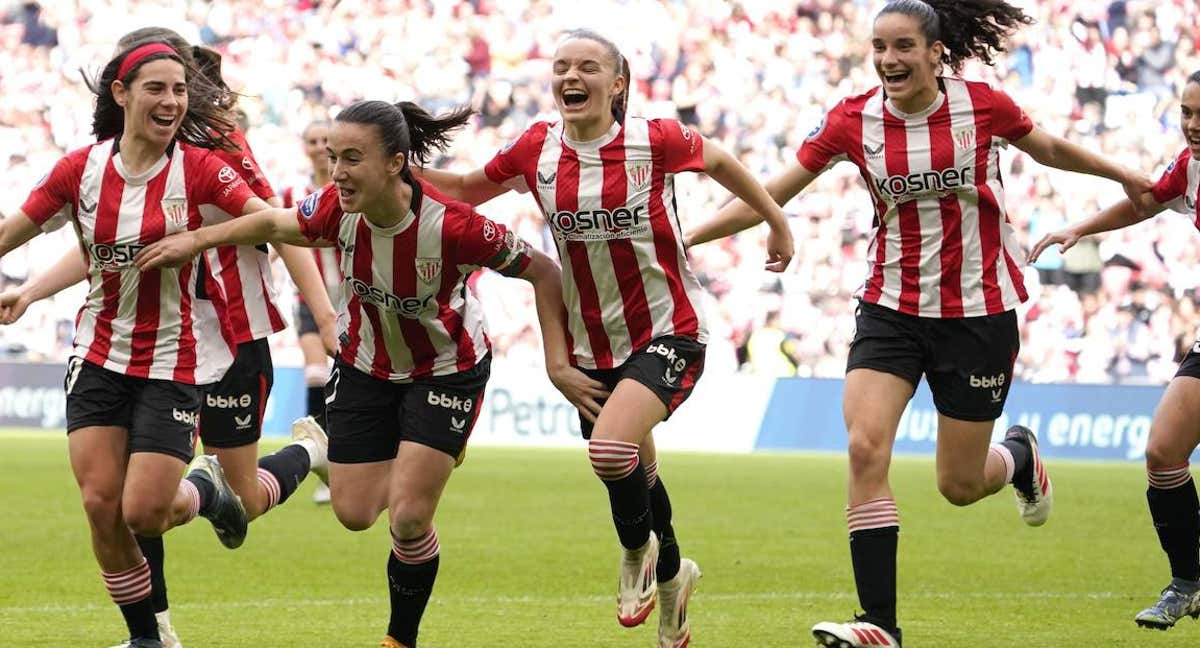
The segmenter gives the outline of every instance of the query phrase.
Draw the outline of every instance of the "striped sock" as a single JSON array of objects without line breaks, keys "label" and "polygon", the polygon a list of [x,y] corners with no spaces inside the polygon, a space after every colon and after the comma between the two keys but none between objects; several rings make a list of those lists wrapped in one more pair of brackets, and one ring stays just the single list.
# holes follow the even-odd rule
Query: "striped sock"
[{"label": "striped sock", "polygon": [[185,479],[181,479],[177,490],[187,498],[188,505],[184,518],[179,524],[185,524],[191,521],[198,516],[200,509],[200,494],[195,484],[191,480]]},{"label": "striped sock", "polygon": [[1011,451],[1007,446],[1000,444],[992,444],[989,448],[989,455],[995,455],[1001,460],[1005,468],[1005,476],[1004,483],[1008,484],[1012,482],[1015,471],[1015,462],[1014,457]]},{"label": "striped sock", "polygon": [[652,490],[658,482],[658,462],[655,460],[645,467],[647,487]]},{"label": "striped sock", "polygon": [[420,621],[431,594],[440,563],[440,548],[436,530],[432,525],[427,532],[418,538],[400,540],[393,537],[393,544],[387,568],[391,609],[388,628],[388,635],[407,646],[416,646]]},{"label": "striped sock", "polygon": [[637,444],[619,441],[598,440],[594,438],[589,441],[589,458],[595,472],[608,490],[613,521],[622,546],[630,550],[638,549],[645,545],[652,531],[652,524],[649,493],[646,474],[639,461]]},{"label": "striped sock", "polygon": [[266,504],[262,512],[264,514],[273,508],[279,503],[281,495],[281,488],[278,479],[269,471],[260,467],[257,470],[257,480],[267,497]]},{"label": "striped sock", "polygon": [[152,589],[150,568],[144,557],[140,563],[130,568],[116,572],[102,572],[102,578],[111,598],[119,607],[125,619],[131,638],[145,638],[158,639],[159,636],[151,598]]},{"label": "striped sock", "polygon": [[894,499],[888,497],[875,499],[847,508],[847,521],[850,534],[850,547],[857,592],[866,620],[896,635],[898,630],[896,623],[896,566],[899,524],[898,511]]}]

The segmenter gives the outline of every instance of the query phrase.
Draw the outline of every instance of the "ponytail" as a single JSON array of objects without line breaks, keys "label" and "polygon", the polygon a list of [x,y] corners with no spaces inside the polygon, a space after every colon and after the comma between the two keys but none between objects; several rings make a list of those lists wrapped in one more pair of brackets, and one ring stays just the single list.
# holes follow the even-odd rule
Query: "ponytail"
[{"label": "ponytail", "polygon": [[395,104],[374,100],[356,102],[337,114],[335,121],[377,126],[380,144],[388,157],[401,153],[406,155],[402,175],[411,183],[409,161],[414,159],[421,165],[427,164],[432,153],[443,150],[451,143],[450,132],[467,124],[475,111],[469,107],[462,106],[446,114],[434,116],[415,103],[406,101]]},{"label": "ponytail", "polygon": [[977,58],[990,66],[996,53],[1005,51],[1003,40],[1022,25],[1032,24],[1034,20],[1020,9],[1003,0],[890,0],[878,14],[899,13],[916,19],[927,42],[941,41],[946,48],[941,61],[956,72],[968,58]]}]

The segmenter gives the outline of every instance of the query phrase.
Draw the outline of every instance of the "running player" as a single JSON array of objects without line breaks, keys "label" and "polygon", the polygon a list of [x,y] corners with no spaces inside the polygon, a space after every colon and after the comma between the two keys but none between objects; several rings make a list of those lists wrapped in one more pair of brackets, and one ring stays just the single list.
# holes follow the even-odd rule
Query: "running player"
[{"label": "running player", "polygon": [[[1134,620],[1139,626],[1166,630],[1186,616],[1200,617],[1200,504],[1189,464],[1190,457],[1200,442],[1200,346],[1200,340],[1183,359],[1175,376],[1166,389],[1153,417],[1146,452],[1148,481],[1147,500],[1154,526],[1169,563],[1172,578],[1156,603],[1138,614]],[[1192,217],[1200,228],[1200,70],[1189,76],[1183,90],[1181,104],[1181,126],[1188,145],[1171,163],[1150,192],[1136,201],[1124,200],[1069,228],[1045,236],[1029,253],[1031,264],[1050,245],[1057,244],[1065,251],[1085,236],[1118,229],[1140,222],[1169,208]]]},{"label": "running player", "polygon": [[[324,431],[307,421],[297,421],[293,427],[294,443],[260,459],[257,450],[266,403],[274,377],[267,337],[285,325],[274,302],[273,285],[265,247],[231,246],[209,251],[201,261],[201,270],[211,270],[211,278],[205,277],[207,292],[220,298],[212,300],[217,309],[206,325],[221,328],[222,334],[237,347],[233,362],[216,383],[206,387],[198,431],[206,450],[216,457],[251,521],[289,498],[311,469],[323,477],[327,475]],[[236,100],[221,76],[219,54],[202,47],[194,47],[172,30],[148,26],[125,35],[118,41],[118,51],[157,41],[168,43],[187,64],[195,63],[205,79],[223,92],[216,100],[223,116],[231,122]],[[86,267],[80,255],[71,250],[52,270],[0,298],[0,302],[19,301],[1,322],[8,323],[18,318],[28,304],[51,295],[85,277]],[[161,537],[137,537],[138,543],[150,566],[153,584],[153,602],[164,648],[179,648],[181,644],[171,623],[164,571],[165,554]],[[225,133],[232,145],[213,152],[241,175],[255,194],[277,207],[279,203],[239,129]],[[305,249],[281,245],[276,247],[297,282],[319,297],[326,294]],[[335,314],[326,300],[318,309],[332,347]],[[218,209],[205,207],[205,223],[220,222],[232,217]]]},{"label": "running player", "polygon": [[[329,374],[327,353],[321,339],[316,321],[309,307],[301,297],[297,302],[295,317],[299,345],[305,358],[304,374],[306,389],[307,413],[320,428],[325,429],[325,411],[324,386]],[[311,163],[311,176],[306,186],[285,188],[281,195],[283,207],[295,207],[297,200],[313,193],[330,182],[326,148],[329,126],[328,121],[315,121],[306,126],[302,134],[302,143],[305,155]],[[341,280],[338,264],[337,251],[333,248],[320,247],[311,249],[330,299],[335,299]],[[314,503],[323,504],[330,502],[330,493],[326,484],[318,484],[313,494]]]},{"label": "running player", "polygon": [[21,209],[0,223],[0,256],[29,240],[42,229],[72,220],[88,263],[90,292],[78,318],[75,349],[65,381],[69,454],[91,530],[93,548],[110,595],[124,615],[133,647],[162,647],[151,600],[151,574],[132,533],[154,537],[199,515],[209,518],[225,546],[240,546],[246,531],[246,513],[215,460],[201,462],[181,483],[179,476],[192,456],[192,440],[204,396],[198,385],[215,382],[232,362],[232,348],[212,327],[201,326],[199,312],[213,307],[198,295],[197,264],[143,273],[132,264],[138,250],[168,234],[201,226],[209,205],[230,213],[267,208],[238,174],[210,151],[225,144],[218,134],[230,128],[214,102],[220,93],[164,42],[151,42],[117,54],[91,86],[97,97],[92,124],[97,143],[67,154],[31,193]]},{"label": "running player", "polygon": [[[901,632],[896,620],[896,563],[899,516],[887,477],[892,447],[902,413],[922,375],[927,377],[939,415],[936,464],[938,489],[954,505],[965,506],[1013,484],[1022,520],[1033,526],[1044,524],[1052,506],[1052,489],[1032,433],[1019,425],[1008,430],[1002,443],[989,446],[992,430],[1007,397],[1019,344],[1015,307],[1026,298],[1016,237],[1005,215],[998,150],[1010,143],[1045,165],[1116,179],[1133,196],[1149,187],[1149,180],[1036,127],[1005,93],[980,83],[942,75],[944,66],[956,71],[973,56],[988,64],[1008,33],[1032,19],[1002,0],[895,0],[884,5],[873,24],[874,67],[883,85],[840,102],[802,144],[794,164],[766,185],[779,204],[785,204],[833,164],[846,158],[857,166],[871,193],[876,216],[869,256],[869,275],[858,296],[857,331],[848,358],[843,407],[849,439],[849,484],[847,517],[855,581],[863,615],[848,623],[818,623],[812,632],[822,646],[900,646]],[[691,245],[729,235],[760,220],[746,206],[734,203],[688,237]]]},{"label": "running player", "polygon": [[465,279],[483,266],[532,282],[549,364],[566,364],[561,280],[557,266],[512,233],[411,175],[410,162],[423,162],[448,143],[448,132],[465,124],[472,113],[466,109],[435,118],[414,104],[364,101],[340,111],[330,131],[327,149],[333,182],[305,198],[297,208],[273,210],[160,242],[141,251],[137,262],[144,270],[177,263],[204,249],[223,244],[254,244],[270,241],[338,248],[349,319],[327,388],[330,472],[333,510],[342,524],[353,531],[370,528],[384,509],[388,510],[393,545],[387,568],[392,613],[384,648],[416,648],[419,624],[439,567],[439,543],[432,517],[454,465],[462,462],[490,371],[490,349],[482,309]]},{"label": "running player", "polygon": [[[592,466],[608,490],[614,523],[624,552],[620,567],[617,620],[627,628],[643,623],[660,597],[659,646],[681,648],[691,639],[685,607],[701,573],[693,560],[681,558],[671,522],[671,505],[657,466],[652,430],[688,397],[702,370],[707,332],[701,307],[702,289],[688,266],[675,207],[674,173],[702,171],[759,210],[770,223],[768,270],[783,271],[792,256],[791,234],[782,212],[732,155],[675,120],[625,117],[630,77],[627,62],[611,41],[589,30],[569,31],[554,53],[551,88],[562,121],[535,123],[482,168],[462,175],[425,168],[424,175],[452,195],[477,205],[510,189],[531,191],[552,230],[564,270],[564,296],[569,314],[570,364],[547,365],[552,381],[579,412]],[[591,379],[581,381],[577,366]]]}]

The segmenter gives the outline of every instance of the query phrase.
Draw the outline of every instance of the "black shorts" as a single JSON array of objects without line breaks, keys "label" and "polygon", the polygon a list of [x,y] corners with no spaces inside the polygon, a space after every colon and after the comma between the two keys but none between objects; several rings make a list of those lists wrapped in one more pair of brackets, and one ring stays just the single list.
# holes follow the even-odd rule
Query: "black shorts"
[{"label": "black shorts", "polygon": [[67,434],[79,428],[95,426],[117,426],[128,430],[128,453],[151,452],[173,456],[187,463],[192,459],[202,397],[202,389],[195,385],[172,381],[128,376],[74,357],[69,362],[65,379]]},{"label": "black shorts", "polygon": [[960,318],[936,318],[912,316],[870,303],[861,301],[856,316],[857,330],[849,351],[847,370],[866,368],[899,376],[916,386],[924,373],[928,382],[937,411],[948,417],[965,421],[979,422],[996,420],[1002,412],[1012,382],[1014,365],[1020,346],[1016,314],[1010,311],[994,315]]},{"label": "black shorts", "polygon": [[[703,370],[706,347],[694,339],[680,336],[664,336],[654,339],[644,348],[634,351],[627,360],[617,367],[610,369],[580,369],[585,375],[603,384],[611,392],[622,379],[631,379],[649,388],[666,406],[668,418],[690,395]],[[590,439],[593,424],[580,415],[581,432],[584,439]]]},{"label": "black shorts", "polygon": [[218,382],[206,387],[199,425],[200,438],[206,447],[225,448],[237,448],[255,443],[260,439],[264,414],[269,394],[273,384],[273,366],[268,340],[260,339],[238,345],[233,363]]},{"label": "black shorts", "polygon": [[490,375],[490,354],[470,369],[450,375],[418,378],[410,382],[396,383],[375,378],[337,359],[326,387],[326,411],[330,461],[338,463],[363,463],[394,459],[401,441],[414,442],[446,453],[461,463],[468,440],[481,410],[485,386]]},{"label": "black shorts", "polygon": [[297,335],[300,336],[307,334],[319,334],[319,329],[311,309],[302,300],[298,300],[295,309],[295,320]]}]

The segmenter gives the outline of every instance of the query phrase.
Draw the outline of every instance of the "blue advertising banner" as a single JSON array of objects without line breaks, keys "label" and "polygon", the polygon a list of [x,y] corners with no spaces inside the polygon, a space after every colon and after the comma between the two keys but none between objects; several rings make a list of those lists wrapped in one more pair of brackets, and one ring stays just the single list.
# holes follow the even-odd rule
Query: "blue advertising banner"
[{"label": "blue advertising banner", "polygon": [[[1003,416],[997,421],[993,436],[998,438],[1012,423],[1025,425],[1037,432],[1043,455],[1052,458],[1116,460],[1141,460],[1144,456],[1153,411],[1163,391],[1160,386],[1033,384],[1017,382],[1012,386]],[[768,404],[755,448],[762,450],[815,450],[843,452],[847,446],[841,404],[843,381],[833,379],[797,379],[778,379]],[[897,454],[932,454],[935,450],[937,414],[928,388],[923,381],[900,420],[895,447]]]}]

